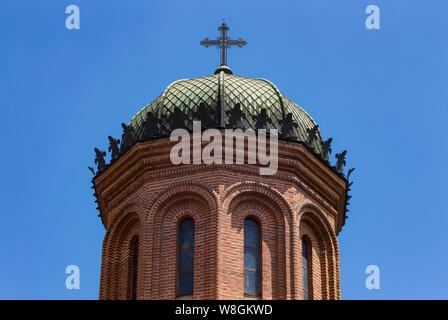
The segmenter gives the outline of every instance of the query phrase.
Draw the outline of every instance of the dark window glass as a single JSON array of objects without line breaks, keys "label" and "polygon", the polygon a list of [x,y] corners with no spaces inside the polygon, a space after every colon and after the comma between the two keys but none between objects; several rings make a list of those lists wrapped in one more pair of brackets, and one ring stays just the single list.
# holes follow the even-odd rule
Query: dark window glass
[{"label": "dark window glass", "polygon": [[310,248],[308,240],[306,238],[302,238],[302,279],[303,299],[308,301],[309,297],[309,276],[310,272],[309,267],[310,263],[309,258]]},{"label": "dark window glass", "polygon": [[244,255],[245,259],[244,264],[245,262],[245,268],[251,270],[256,270],[258,261],[257,260],[257,250],[255,249],[250,248],[246,248]]},{"label": "dark window glass", "polygon": [[191,272],[189,271],[193,271],[193,262],[194,264],[193,258],[194,260],[193,254],[193,250],[187,250],[184,248],[180,251],[179,255],[180,271],[187,272],[185,271]]},{"label": "dark window glass", "polygon": [[259,224],[254,220],[249,218],[245,220],[244,229],[244,290],[245,294],[252,295],[260,296],[261,291],[260,288],[260,238]]},{"label": "dark window glass", "polygon": [[308,291],[304,290],[303,291],[303,300],[309,300]]},{"label": "dark window glass", "polygon": [[178,279],[177,294],[178,296],[189,295],[193,294],[194,272],[194,221],[191,219],[186,219],[181,222],[179,226],[178,241]]},{"label": "dark window glass", "polygon": [[258,272],[248,271],[246,270],[244,274],[244,288],[245,294],[259,296],[259,285]]},{"label": "dark window glass", "polygon": [[138,267],[138,258],[139,244],[139,240],[138,236],[134,236],[131,240],[129,250],[129,279],[130,288],[129,293],[129,298],[132,300],[136,300],[137,296],[137,289]]}]

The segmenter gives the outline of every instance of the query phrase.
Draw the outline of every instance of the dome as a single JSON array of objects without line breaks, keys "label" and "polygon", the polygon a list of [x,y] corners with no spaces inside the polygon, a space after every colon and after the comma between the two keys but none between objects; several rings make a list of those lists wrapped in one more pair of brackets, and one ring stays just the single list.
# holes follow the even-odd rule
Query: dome
[{"label": "dome", "polygon": [[168,136],[171,131],[179,127],[192,131],[193,120],[201,120],[202,129],[214,128],[267,129],[277,129],[281,140],[286,140],[306,142],[310,130],[314,129],[315,137],[310,144],[316,153],[321,154],[321,136],[315,122],[305,111],[282,94],[273,83],[265,79],[234,76],[227,66],[222,66],[212,75],[198,78],[178,80],[169,85],[162,94],[151,103],[140,110],[133,118],[130,123],[134,133],[136,141],[143,141],[154,138]]}]

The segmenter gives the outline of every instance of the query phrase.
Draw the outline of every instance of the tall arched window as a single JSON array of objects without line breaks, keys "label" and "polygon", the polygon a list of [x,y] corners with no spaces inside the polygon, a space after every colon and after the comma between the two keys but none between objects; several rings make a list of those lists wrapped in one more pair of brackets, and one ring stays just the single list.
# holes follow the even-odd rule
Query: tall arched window
[{"label": "tall arched window", "polygon": [[138,267],[138,263],[139,241],[139,237],[136,235],[131,238],[129,249],[129,289],[128,296],[130,300],[137,300],[137,289]]},{"label": "tall arched window", "polygon": [[246,218],[244,224],[244,291],[245,295],[258,297],[261,295],[260,280],[260,232],[258,223],[254,219]]},{"label": "tall arched window", "polygon": [[177,292],[177,296],[185,296],[193,294],[194,274],[194,219],[186,219],[181,222],[179,226],[178,237],[178,251]]},{"label": "tall arched window", "polygon": [[309,294],[311,293],[310,286],[310,275],[311,271],[310,264],[311,264],[310,257],[310,253],[311,247],[308,239],[304,237],[302,239],[302,281],[303,299],[305,300],[309,300],[311,295]]}]

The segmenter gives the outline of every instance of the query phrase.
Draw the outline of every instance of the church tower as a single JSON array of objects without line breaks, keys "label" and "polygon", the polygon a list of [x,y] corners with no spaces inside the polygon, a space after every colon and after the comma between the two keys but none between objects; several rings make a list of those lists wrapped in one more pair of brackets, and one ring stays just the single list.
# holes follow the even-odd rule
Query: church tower
[{"label": "church tower", "polygon": [[[330,164],[331,138],[324,140],[316,123],[303,109],[283,95],[275,85],[267,80],[236,76],[226,64],[226,49],[233,45],[244,46],[245,40],[231,40],[227,35],[228,27],[223,23],[220,27],[221,36],[216,40],[204,39],[202,45],[221,47],[221,65],[212,75],[174,82],[156,99],[138,112],[128,124],[122,124],[123,132],[121,139],[109,138],[110,163],[106,163],[106,153],[95,148],[97,169],[92,180],[101,220],[106,230],[103,244],[100,289],[100,299],[341,299],[339,253],[337,236],[345,222],[350,172],[344,176],[345,150],[333,156],[334,164]],[[203,159],[189,163],[173,163],[173,149],[179,141],[171,139],[173,130],[181,129],[189,135],[194,145],[195,121],[200,121],[202,131],[223,134],[228,130],[256,133],[243,139],[248,143],[238,150],[222,141],[222,155],[230,153],[233,163],[208,163]],[[274,143],[278,147],[276,171],[270,174],[259,174],[264,164],[247,162],[256,150],[247,145],[253,137],[259,146],[262,138],[269,149]],[[277,136],[272,133],[264,139],[259,132],[264,129],[278,130],[278,142],[271,140]],[[199,145],[204,151],[207,143],[203,135]],[[194,149],[188,157],[194,159]]]}]

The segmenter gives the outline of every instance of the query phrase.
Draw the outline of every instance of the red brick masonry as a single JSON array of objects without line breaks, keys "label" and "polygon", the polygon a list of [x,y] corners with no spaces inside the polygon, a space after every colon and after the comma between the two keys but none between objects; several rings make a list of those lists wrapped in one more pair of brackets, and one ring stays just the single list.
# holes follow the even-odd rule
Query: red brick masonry
[{"label": "red brick masonry", "polygon": [[130,298],[129,251],[131,237],[139,235],[139,256],[137,286],[137,299],[176,299],[177,225],[184,216],[192,217],[195,221],[194,299],[244,299],[243,288],[243,226],[245,217],[250,216],[258,219],[261,229],[261,247],[262,299],[302,299],[301,237],[307,235],[311,243],[311,299],[341,299],[338,241],[336,237],[343,221],[346,183],[300,144],[279,140],[279,170],[274,176],[260,176],[258,165],[174,165],[170,162],[169,153],[174,143],[164,138],[137,144],[95,180],[98,200],[106,231],[103,245],[100,292],[100,299],[126,299]]}]

